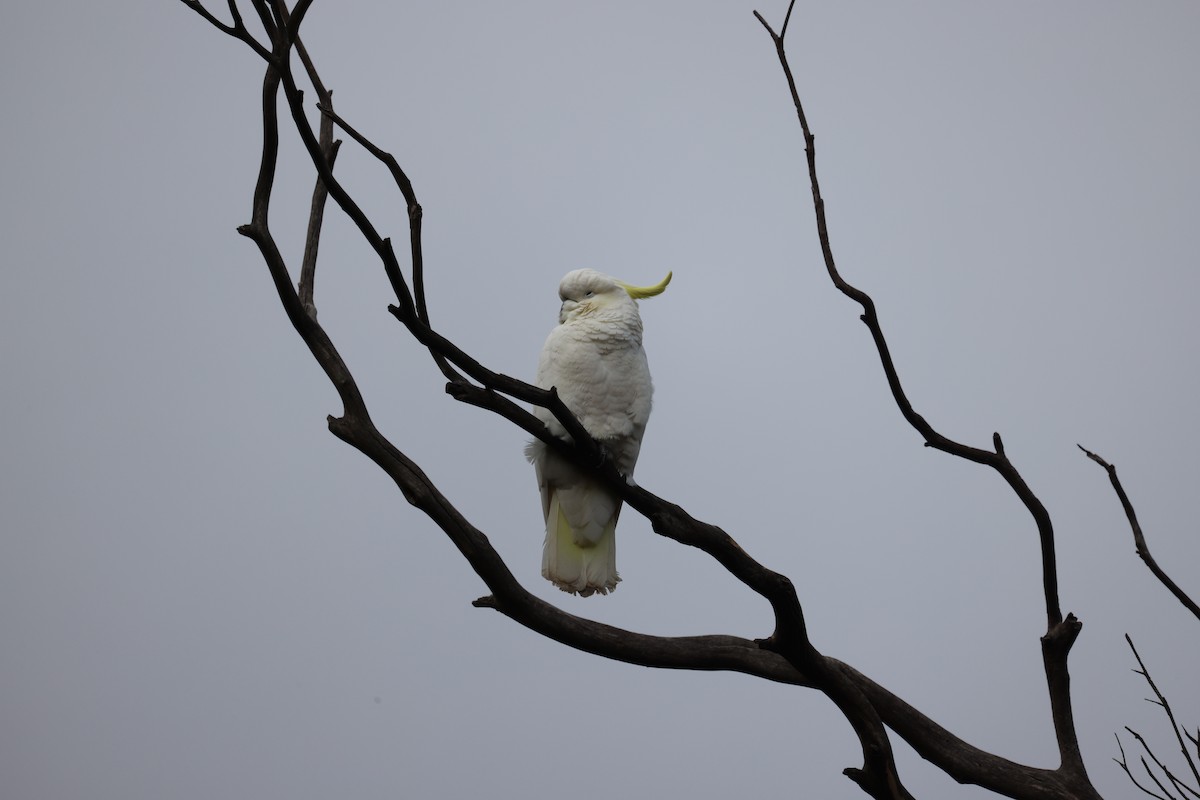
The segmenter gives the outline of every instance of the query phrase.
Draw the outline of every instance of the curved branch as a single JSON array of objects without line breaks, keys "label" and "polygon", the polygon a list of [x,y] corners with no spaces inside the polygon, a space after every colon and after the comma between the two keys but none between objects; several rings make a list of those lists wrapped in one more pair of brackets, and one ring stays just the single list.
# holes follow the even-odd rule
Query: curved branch
[{"label": "curved branch", "polygon": [[1068,654],[1082,626],[1072,614],[1063,619],[1058,596],[1056,559],[1053,527],[1049,513],[1008,458],[999,433],[993,435],[994,450],[989,451],[959,443],[939,433],[914,408],[903,388],[871,297],[844,279],[837,268],[832,249],[825,208],[816,167],[815,143],[786,53],[784,35],[795,3],[791,1],[783,30],[777,34],[758,11],[753,14],[771,37],[787,83],[803,136],[818,236],[826,269],[836,289],[862,306],[861,320],[866,324],[874,342],[894,400],[905,419],[925,440],[926,445],[972,462],[987,465],[997,471],[1019,498],[1032,516],[1039,535],[1047,629],[1041,640],[1043,661],[1051,703],[1052,718],[1063,771],[1084,791],[1094,792],[1086,773],[1074,724],[1069,684]]},{"label": "curved branch", "polygon": [[1200,620],[1200,606],[1163,571],[1151,554],[1133,506],[1120,481],[1115,467],[1097,454],[1077,444],[1080,450],[1106,470],[1131,527],[1137,554],[1163,586],[1169,590],[1184,607]]},{"label": "curved branch", "polygon": [[811,132],[786,53],[783,36],[775,32],[756,10],[755,16],[771,36],[784,72],[802,131],[819,240],[826,269],[836,288],[849,298],[860,304],[863,310],[860,319],[866,324],[875,344],[888,384],[898,408],[906,420],[924,439],[927,446],[972,462],[992,467],[1008,482],[1033,517],[1041,539],[1043,559],[1043,579],[1048,631],[1063,621],[1058,598],[1053,529],[1049,514],[1006,456],[998,433],[993,435],[994,451],[966,445],[953,440],[936,431],[928,421],[914,409],[904,390],[879,321],[874,301],[867,293],[851,285],[838,271],[832,250],[825,209],[816,167],[815,138]]}]

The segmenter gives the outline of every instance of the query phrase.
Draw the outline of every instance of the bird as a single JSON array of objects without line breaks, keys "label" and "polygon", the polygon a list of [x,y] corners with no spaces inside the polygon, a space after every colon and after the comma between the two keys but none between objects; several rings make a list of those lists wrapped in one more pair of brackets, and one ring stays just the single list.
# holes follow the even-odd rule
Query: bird
[{"label": "bird", "polygon": [[[601,445],[625,479],[632,477],[651,410],[653,387],[643,344],[643,327],[637,301],[661,294],[673,278],[670,272],[658,285],[636,288],[593,269],[579,269],[568,273],[559,284],[560,309],[557,326],[550,332],[540,356],[535,381],[539,389],[553,389],[586,431]],[[526,457],[534,465],[546,527],[541,575],[563,591],[585,597],[612,592],[620,580],[616,567],[615,528],[622,504],[618,495],[537,438],[526,446]],[[545,408],[535,407],[533,412],[555,437],[571,441],[563,425]]]}]

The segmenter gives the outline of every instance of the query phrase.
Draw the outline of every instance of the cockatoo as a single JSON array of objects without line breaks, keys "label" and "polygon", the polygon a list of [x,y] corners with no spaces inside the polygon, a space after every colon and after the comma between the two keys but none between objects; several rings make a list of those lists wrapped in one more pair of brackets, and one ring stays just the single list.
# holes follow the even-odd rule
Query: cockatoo
[{"label": "cockatoo", "polygon": [[[604,447],[623,476],[632,475],[650,413],[653,387],[642,342],[643,327],[636,301],[663,293],[672,275],[653,287],[634,287],[589,268],[569,272],[561,281],[559,323],[549,334],[539,360],[535,384],[543,389],[556,388],[560,398],[586,430]],[[622,503],[619,497],[538,439],[528,445],[525,453],[535,468],[546,526],[541,574],[563,591],[584,596],[613,591],[618,583],[614,532]],[[563,426],[548,410],[538,407],[533,412],[555,436],[570,439]]]}]

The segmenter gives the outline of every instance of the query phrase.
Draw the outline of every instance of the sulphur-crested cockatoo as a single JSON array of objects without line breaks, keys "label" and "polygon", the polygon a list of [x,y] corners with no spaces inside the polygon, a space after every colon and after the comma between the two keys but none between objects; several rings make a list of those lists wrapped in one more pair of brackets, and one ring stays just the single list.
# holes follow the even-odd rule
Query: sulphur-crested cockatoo
[{"label": "sulphur-crested cockatoo", "polygon": [[[636,300],[662,294],[672,275],[653,287],[633,287],[589,268],[569,272],[560,283],[559,325],[552,330],[542,350],[535,383],[543,389],[556,388],[560,398],[587,431],[607,450],[621,474],[629,478],[633,472],[650,412],[653,387],[642,342],[643,327]],[[542,575],[564,591],[585,596],[612,591],[620,579],[616,569],[614,530],[622,504],[619,497],[537,439],[526,448],[526,454],[535,467],[546,525]],[[533,411],[556,437],[570,439],[560,422],[540,406]]]}]

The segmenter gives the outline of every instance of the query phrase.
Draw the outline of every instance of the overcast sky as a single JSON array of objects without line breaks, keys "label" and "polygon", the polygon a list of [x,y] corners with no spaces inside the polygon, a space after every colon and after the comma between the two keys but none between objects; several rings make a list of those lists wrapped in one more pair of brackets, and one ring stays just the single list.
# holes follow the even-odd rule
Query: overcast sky
[{"label": "overcast sky", "polygon": [[[259,150],[260,62],[177,1],[14,3],[0,29],[0,98],[3,108],[0,303],[0,782],[12,800],[440,798],[862,797],[840,770],[860,763],[851,729],[822,695],[734,675],[654,671],[599,659],[547,641],[470,601],[487,591],[443,535],[369,462],[325,430],[338,399],[284,317],[255,247],[234,230],[248,219]],[[492,368],[528,380],[557,312],[556,284],[567,270],[588,266],[643,285],[675,272],[669,291],[641,305],[657,398],[638,469],[639,483],[729,531],[751,555],[795,580],[817,647],[856,666],[970,742],[1015,760],[1052,768],[1055,755],[1038,640],[1045,628],[1035,527],[996,474],[927,449],[895,410],[857,307],[828,284],[815,237],[799,132],[771,43],[750,11],[779,24],[787,3],[316,2],[304,35],[341,114],[402,161],[424,203],[430,308],[438,329]],[[1175,751],[1121,637],[1129,631],[1182,720],[1200,724],[1200,627],[1136,559],[1127,524],[1103,471],[1075,449],[1077,441],[1116,462],[1160,563],[1200,597],[1197,259],[1200,206],[1200,11],[1191,3],[801,3],[788,35],[814,134],[836,256],[845,277],[873,294],[912,402],[944,434],[984,447],[995,430],[1056,521],[1062,605],[1085,623],[1071,660],[1078,723],[1092,779],[1110,798],[1134,794],[1113,762],[1116,729],[1138,726],[1167,758]],[[612,597],[569,598],[540,578],[541,506],[520,430],[446,397],[436,368],[389,315],[384,274],[339,211],[330,211],[316,285],[321,319],[357,376],[377,423],[493,541],[521,582],[569,611],[648,633],[768,635],[770,608],[702,554],[660,538],[628,510],[619,526],[621,586]],[[373,161],[348,141],[337,169],[384,233],[405,241],[403,202]],[[286,141],[271,222],[296,264],[313,175],[292,139]],[[902,774],[918,798],[983,797],[937,773],[897,741]]]}]

